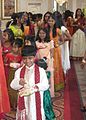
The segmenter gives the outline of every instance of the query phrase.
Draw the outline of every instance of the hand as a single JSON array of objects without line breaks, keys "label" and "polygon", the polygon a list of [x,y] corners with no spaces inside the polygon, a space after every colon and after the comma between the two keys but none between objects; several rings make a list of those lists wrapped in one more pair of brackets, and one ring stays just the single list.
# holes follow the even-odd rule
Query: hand
[{"label": "hand", "polygon": [[86,63],[86,60],[83,59],[81,65],[82,70],[83,69]]},{"label": "hand", "polygon": [[83,69],[85,65],[82,61],[81,65],[80,65],[82,69]]},{"label": "hand", "polygon": [[19,93],[20,97],[24,96],[28,96],[34,93],[34,91],[35,93],[34,88],[21,88],[23,89],[19,90]]},{"label": "hand", "polygon": [[20,67],[20,63],[10,63],[10,65],[9,66],[16,69]]},{"label": "hand", "polygon": [[20,85],[24,86],[26,83],[24,79],[22,77],[19,82]]}]

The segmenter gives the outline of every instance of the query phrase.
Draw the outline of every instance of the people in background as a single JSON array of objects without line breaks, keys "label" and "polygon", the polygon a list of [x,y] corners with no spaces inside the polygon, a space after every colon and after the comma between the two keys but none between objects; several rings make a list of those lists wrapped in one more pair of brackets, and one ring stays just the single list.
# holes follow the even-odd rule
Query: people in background
[{"label": "people in background", "polygon": [[21,20],[24,27],[24,36],[31,35],[31,36],[35,36],[34,24],[32,23],[27,12],[24,12],[22,15],[22,16]]},{"label": "people in background", "polygon": [[70,54],[71,58],[76,59],[77,60],[82,59],[83,55],[84,57],[85,49],[85,42],[86,42],[85,38],[84,29],[83,30],[84,26],[84,16],[81,9],[79,8],[78,8],[75,13],[75,19],[73,25],[74,29],[74,33],[72,37],[72,40],[70,44]]},{"label": "people in background", "polygon": [[37,46],[35,44],[35,40],[34,36],[28,35],[24,37],[24,46],[26,45],[30,45]]},{"label": "people in background", "polygon": [[11,22],[8,28],[10,28],[13,32],[16,39],[16,37],[23,38],[24,34],[24,27],[21,21],[21,19],[22,13],[13,13],[11,17],[12,17],[13,20]]},{"label": "people in background", "polygon": [[[12,45],[15,40],[14,35],[14,34],[11,29],[8,28],[6,29],[2,32],[2,49],[3,61],[4,61],[6,54],[9,54],[7,53],[11,52],[12,48]],[[5,67],[5,71],[6,81],[8,80],[9,70],[7,66],[3,66]]]},{"label": "people in background", "polygon": [[14,42],[15,38],[14,39],[14,34],[11,29],[8,28],[6,29],[2,32],[2,47],[3,57],[8,53],[11,51],[12,47],[12,43]]},{"label": "people in background", "polygon": [[16,110],[17,102],[17,92],[12,89],[11,90],[10,84],[12,80],[14,77],[15,70],[19,68],[21,65],[22,58],[20,53],[20,49],[19,49],[21,46],[20,42],[18,42],[18,38],[17,41],[16,39],[12,45],[12,51],[10,53],[6,54],[5,58],[4,59],[4,63],[5,65],[9,70],[7,83],[8,91],[10,102],[11,110],[14,111]]}]

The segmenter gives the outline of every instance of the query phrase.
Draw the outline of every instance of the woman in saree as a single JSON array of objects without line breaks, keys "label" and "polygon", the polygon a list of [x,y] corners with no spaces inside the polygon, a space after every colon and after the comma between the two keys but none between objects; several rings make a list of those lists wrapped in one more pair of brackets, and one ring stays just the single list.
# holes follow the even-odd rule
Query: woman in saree
[{"label": "woman in saree", "polygon": [[[48,21],[49,26],[48,27],[49,33],[50,35],[50,39],[53,40],[54,46],[53,52],[54,64],[53,62],[54,66],[54,85],[55,91],[57,91],[63,88],[64,88],[64,74],[62,66],[61,54],[61,50],[59,46],[60,43],[61,45],[63,41],[63,39],[62,34],[60,29],[56,27],[56,23],[55,18],[52,14],[52,17],[51,15]],[[58,42],[61,41],[62,41],[62,42]]]},{"label": "woman in saree", "polygon": [[9,112],[10,112],[10,106],[8,94],[7,89],[6,80],[5,75],[3,61],[2,54],[1,41],[0,44],[0,119],[4,118],[3,117],[3,114]]}]

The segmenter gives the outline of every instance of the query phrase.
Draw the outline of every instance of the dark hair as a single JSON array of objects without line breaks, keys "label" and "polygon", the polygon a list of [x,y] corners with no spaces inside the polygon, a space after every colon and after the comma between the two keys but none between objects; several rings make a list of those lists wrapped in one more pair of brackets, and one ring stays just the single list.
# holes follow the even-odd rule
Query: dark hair
[{"label": "dark hair", "polygon": [[73,11],[67,10],[63,13],[63,18],[66,22],[68,17],[72,17],[73,19],[73,14],[75,13],[71,12]]},{"label": "dark hair", "polygon": [[[11,22],[8,22],[6,26],[7,27],[9,27],[9,25],[15,25],[13,26],[17,25],[17,19],[15,18],[21,19],[22,16],[22,12],[18,12],[20,13],[13,13],[11,17],[12,21],[11,19]],[[23,33],[24,31],[24,27],[22,23],[21,22],[21,27],[20,27],[22,31]]]},{"label": "dark hair", "polygon": [[23,12],[22,16],[25,14],[27,14],[28,18],[25,22],[26,24],[26,26],[30,26],[30,20],[27,12]]},{"label": "dark hair", "polygon": [[8,38],[11,44],[13,43],[15,39],[13,31],[10,29],[8,28],[6,29],[2,32],[6,32],[8,34]]},{"label": "dark hair", "polygon": [[33,13],[32,12],[28,12],[28,16],[30,20],[31,17],[33,22]]},{"label": "dark hair", "polygon": [[19,38],[16,38],[13,44],[18,45],[18,47],[22,47],[23,45],[23,39]]},{"label": "dark hair", "polygon": [[43,18],[43,20],[46,24],[45,17],[48,13],[51,17],[52,13],[52,12],[47,11],[44,15]]},{"label": "dark hair", "polygon": [[25,46],[24,46],[21,52],[21,55],[24,56],[35,56],[36,54],[36,48],[32,45],[27,45]]},{"label": "dark hair", "polygon": [[64,26],[63,22],[62,15],[59,11],[55,11],[54,13],[53,11],[53,15],[54,17],[56,22],[56,26],[57,28],[61,28],[61,26]]},{"label": "dark hair", "polygon": [[[15,13],[17,14],[16,17],[16,18],[21,19],[22,15],[22,12],[18,12],[20,13]],[[22,31],[23,33],[24,31],[24,27],[22,23],[21,22],[21,27],[20,27]]]},{"label": "dark hair", "polygon": [[[56,37],[57,34],[56,29],[57,29],[56,20],[52,31],[53,33],[52,32],[53,37]],[[50,19],[51,18],[55,20],[55,16],[53,14],[48,18]],[[48,24],[48,28],[50,34],[50,26]]]},{"label": "dark hair", "polygon": [[16,25],[17,23],[16,16],[17,18],[17,13],[14,13],[11,15],[12,23],[11,25]]},{"label": "dark hair", "polygon": [[77,8],[75,14],[75,18],[77,18],[77,13],[79,9],[81,12],[81,17],[85,16],[84,15],[81,9],[82,8]]},{"label": "dark hair", "polygon": [[36,64],[46,70],[47,68],[48,67],[46,62],[47,58],[45,57],[43,57],[43,58],[36,61],[35,62]]},{"label": "dark hair", "polygon": [[24,37],[24,44],[26,39],[27,40],[31,42],[31,46],[32,44],[35,48],[36,46],[35,41],[35,37],[30,35],[28,35]]},{"label": "dark hair", "polygon": [[25,40],[34,41],[34,36],[28,35],[24,37],[24,42]]},{"label": "dark hair", "polygon": [[10,26],[13,21],[11,20],[7,22],[6,25],[6,29]]},{"label": "dark hair", "polygon": [[46,42],[50,42],[50,37],[47,29],[45,28],[40,28],[37,33],[36,40],[39,40],[37,41],[41,42],[41,37],[40,39],[39,34],[41,30],[45,32],[46,34],[46,36],[44,40]]},{"label": "dark hair", "polygon": [[33,15],[32,12],[28,12],[28,16],[29,14],[32,18]]}]

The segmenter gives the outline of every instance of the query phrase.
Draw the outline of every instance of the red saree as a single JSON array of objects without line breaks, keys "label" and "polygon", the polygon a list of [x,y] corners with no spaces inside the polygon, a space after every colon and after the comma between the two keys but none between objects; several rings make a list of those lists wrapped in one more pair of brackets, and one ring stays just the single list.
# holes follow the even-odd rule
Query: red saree
[{"label": "red saree", "polygon": [[2,55],[2,51],[0,47],[0,114],[3,113],[9,112],[10,111],[10,107],[8,93],[7,88],[5,75],[4,70],[3,62]]}]

